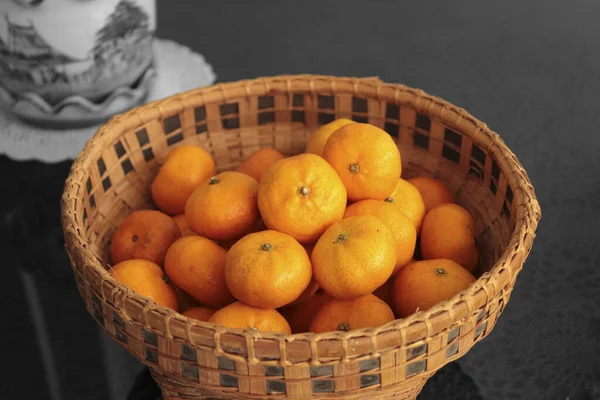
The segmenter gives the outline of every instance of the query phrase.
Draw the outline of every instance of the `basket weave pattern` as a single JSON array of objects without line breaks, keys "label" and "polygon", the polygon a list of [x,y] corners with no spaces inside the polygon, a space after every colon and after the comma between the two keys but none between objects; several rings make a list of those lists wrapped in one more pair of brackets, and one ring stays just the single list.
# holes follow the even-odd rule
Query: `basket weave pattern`
[{"label": "basket weave pattern", "polygon": [[[66,246],[80,293],[89,312],[109,335],[149,367],[166,396],[183,399],[208,398],[384,398],[415,399],[427,379],[443,365],[458,358],[490,333],[509,299],[514,283],[531,247],[541,213],[531,183],[515,156],[497,135],[465,111],[424,92],[373,78],[348,78],[308,75],[295,75],[242,81],[201,88],[140,107],[112,119],[97,132],[76,160],[66,183],[61,205]],[[467,290],[425,312],[372,329],[333,333],[285,335],[235,330],[192,320],[137,295],[107,274],[110,237],[118,225],[134,209],[153,208],[149,186],[168,150],[182,143],[202,145],[212,153],[219,171],[232,169],[258,148],[272,146],[287,156],[303,152],[310,133],[320,125],[342,117],[370,123],[387,131],[397,141],[403,159],[403,176],[424,175],[441,179],[475,218],[481,260],[478,280]]]}]

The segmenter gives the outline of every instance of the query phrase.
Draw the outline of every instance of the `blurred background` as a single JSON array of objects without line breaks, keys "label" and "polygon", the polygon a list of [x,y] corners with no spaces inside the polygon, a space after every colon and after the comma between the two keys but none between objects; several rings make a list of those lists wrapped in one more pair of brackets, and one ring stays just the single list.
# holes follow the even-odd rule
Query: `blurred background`
[{"label": "blurred background", "polygon": [[[600,23],[600,2],[594,0],[505,2],[478,1],[444,2],[404,2],[388,0],[305,1],[301,2],[157,0],[156,37],[175,41],[205,56],[220,82],[280,74],[313,73],[346,76],[378,76],[383,80],[420,88],[464,108],[496,130],[528,171],[541,204],[543,217],[535,244],[506,309],[491,335],[458,361],[441,370],[425,387],[420,399],[600,399],[600,259],[596,244],[600,233],[600,137],[597,133],[600,122]],[[0,246],[3,264],[0,328],[0,399],[102,400],[149,399],[158,396],[142,365],[108,338],[87,313],[77,291],[64,249],[60,221],[59,198],[72,160],[50,163],[17,160],[0,154]]]}]

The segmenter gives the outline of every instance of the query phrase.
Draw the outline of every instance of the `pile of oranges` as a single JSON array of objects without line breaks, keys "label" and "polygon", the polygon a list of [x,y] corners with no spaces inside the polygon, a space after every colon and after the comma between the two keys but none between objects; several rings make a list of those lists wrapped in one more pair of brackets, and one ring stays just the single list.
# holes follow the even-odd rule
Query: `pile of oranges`
[{"label": "pile of oranges", "polygon": [[342,331],[379,326],[398,318],[404,318],[419,310],[425,310],[466,288],[475,280],[473,273],[479,260],[473,217],[458,204],[444,185],[428,177],[401,180],[402,168],[401,155],[393,139],[384,131],[372,125],[339,119],[321,127],[312,134],[305,153],[287,158],[271,147],[258,150],[235,170],[217,174],[214,161],[207,151],[198,146],[182,145],[169,152],[151,186],[152,197],[158,209],[133,211],[118,227],[111,239],[112,276],[136,292],[189,317],[234,328],[287,333]]}]

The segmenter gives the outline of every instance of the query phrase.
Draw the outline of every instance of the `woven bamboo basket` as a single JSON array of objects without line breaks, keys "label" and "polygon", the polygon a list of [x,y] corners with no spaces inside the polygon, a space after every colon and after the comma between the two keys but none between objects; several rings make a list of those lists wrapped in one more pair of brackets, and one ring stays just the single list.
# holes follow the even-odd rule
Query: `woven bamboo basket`
[{"label": "woven bamboo basket", "polygon": [[[100,128],[76,159],[66,182],[61,205],[65,240],[77,286],[89,312],[111,337],[149,367],[166,398],[183,399],[344,398],[415,399],[428,378],[447,363],[457,359],[490,333],[507,303],[518,274],[530,250],[541,213],[534,190],[521,164],[496,133],[464,110],[418,90],[372,78],[350,78],[308,75],[270,77],[215,85],[186,92],[120,114]],[[456,196],[458,202],[474,214],[481,257],[477,281],[465,291],[427,311],[371,329],[321,334],[268,334],[226,328],[192,320],[132,292],[107,274],[109,239],[118,225],[132,210],[153,208],[149,186],[168,150],[183,143],[200,145],[212,152],[219,172],[237,167],[252,151],[271,145],[287,156],[303,152],[308,137],[318,126],[342,117],[373,124],[385,130],[396,140],[402,155],[404,176],[424,175],[441,179]]]}]

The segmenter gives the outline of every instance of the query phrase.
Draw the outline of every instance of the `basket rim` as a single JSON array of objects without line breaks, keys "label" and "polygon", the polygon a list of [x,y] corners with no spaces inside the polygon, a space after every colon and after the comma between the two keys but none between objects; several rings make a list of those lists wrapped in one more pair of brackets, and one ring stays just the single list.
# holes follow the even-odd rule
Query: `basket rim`
[{"label": "basket rim", "polygon": [[[517,158],[496,132],[465,110],[441,98],[403,84],[385,82],[376,77],[361,78],[328,75],[299,74],[268,76],[220,83],[193,89],[139,106],[113,117],[99,128],[88,141],[73,163],[65,183],[61,203],[61,222],[70,259],[73,265],[72,252],[79,252],[88,261],[93,273],[99,274],[110,285],[109,292],[120,291],[124,298],[153,309],[170,319],[184,321],[187,333],[192,326],[209,328],[220,334],[229,333],[260,339],[291,342],[301,339],[308,341],[345,340],[358,337],[371,337],[385,331],[400,331],[405,338],[404,330],[421,329],[424,324],[429,336],[435,318],[441,318],[446,312],[451,319],[444,326],[451,326],[460,320],[456,315],[469,314],[485,306],[505,287],[513,284],[531,248],[537,226],[541,216],[540,206],[529,178]],[[266,94],[274,86],[282,85],[291,91],[292,84],[301,82],[315,93],[314,82],[328,82],[333,92],[343,83],[370,90],[378,99],[382,88],[394,89],[394,99],[409,101],[415,109],[444,121],[444,123],[464,131],[465,127],[473,132],[473,140],[479,145],[485,144],[485,150],[493,155],[513,190],[513,203],[516,209],[515,225],[505,249],[492,267],[467,288],[446,301],[440,302],[428,310],[417,311],[407,318],[397,319],[379,327],[358,329],[349,332],[305,333],[288,334],[276,333],[258,333],[254,331],[225,327],[211,323],[193,320],[165,307],[157,305],[150,299],[136,293],[116,280],[103,268],[101,263],[87,248],[89,244],[76,215],[77,196],[72,196],[72,192],[84,187],[88,175],[86,171],[92,162],[106,148],[105,144],[123,132],[137,127],[160,116],[162,111],[176,113],[182,109],[183,99],[198,96],[205,105],[211,95],[226,102],[228,89],[243,86],[263,86]],[[474,303],[481,306],[473,310],[466,298],[475,298]],[[456,310],[461,304],[466,305],[466,309]]]}]

